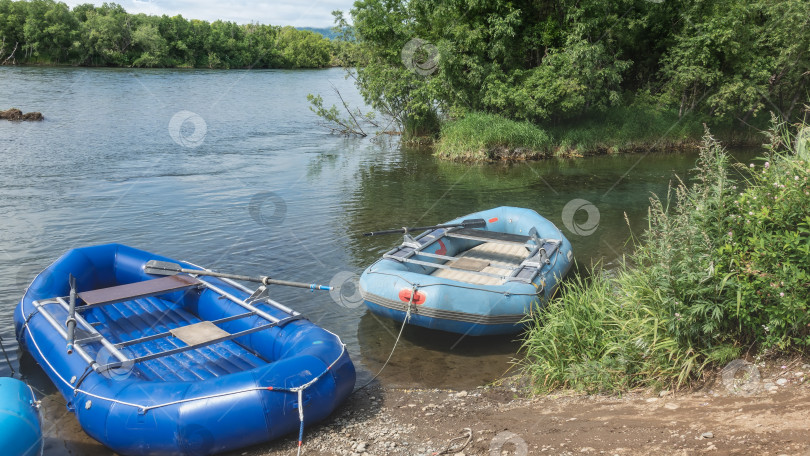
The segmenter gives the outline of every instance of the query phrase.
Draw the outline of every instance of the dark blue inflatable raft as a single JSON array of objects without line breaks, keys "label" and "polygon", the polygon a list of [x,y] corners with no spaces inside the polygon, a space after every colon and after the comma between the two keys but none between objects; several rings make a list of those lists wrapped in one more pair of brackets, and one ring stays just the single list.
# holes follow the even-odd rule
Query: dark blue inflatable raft
[{"label": "dark blue inflatable raft", "polygon": [[[143,270],[149,260],[174,261],[123,245],[112,244],[71,250],[36,277],[14,313],[17,337],[55,383],[86,433],[120,454],[213,454],[263,442],[303,429],[304,424],[324,419],[351,393],[355,382],[355,369],[339,337],[311,323],[292,310],[229,279],[183,274],[166,277],[149,275]],[[75,342],[69,347],[70,276],[75,276]],[[200,270],[197,266],[181,262],[182,267]]]},{"label": "dark blue inflatable raft", "polygon": [[542,307],[555,292],[561,279],[566,275],[572,264],[571,244],[554,224],[532,210],[514,207],[499,207],[451,220],[442,227],[426,231],[413,239],[406,232],[404,243],[386,253],[362,273],[359,283],[361,293],[369,310],[382,316],[428,328],[474,336],[505,334],[514,334],[522,329],[522,322],[532,309]]}]

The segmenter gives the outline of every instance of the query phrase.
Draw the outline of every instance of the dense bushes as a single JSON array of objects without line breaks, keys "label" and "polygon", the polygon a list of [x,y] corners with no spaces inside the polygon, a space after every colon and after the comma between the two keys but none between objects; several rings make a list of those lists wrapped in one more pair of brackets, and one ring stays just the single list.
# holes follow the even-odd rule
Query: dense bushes
[{"label": "dense bushes", "polygon": [[358,83],[367,102],[376,108],[381,106],[418,121],[432,111],[454,119],[473,111],[495,114],[514,120],[562,126],[573,120],[608,112],[613,108],[630,106],[637,95],[647,93],[661,110],[675,112],[679,117],[695,111],[717,126],[767,123],[767,111],[777,109],[786,119],[796,119],[808,87],[810,62],[806,57],[810,36],[807,18],[810,14],[810,2],[803,0],[718,0],[710,1],[588,0],[536,1],[525,0],[476,2],[457,0],[359,0],[351,10],[359,46]]},{"label": "dense bushes", "polygon": [[796,154],[797,140],[784,132],[774,134],[762,162],[745,167],[745,182],[739,183],[730,178],[728,158],[720,144],[706,134],[692,185],[681,182],[663,199],[653,196],[649,212],[649,226],[636,249],[615,272],[595,271],[590,283],[577,278],[563,287],[560,297],[534,316],[535,323],[525,339],[526,370],[540,392],[563,386],[590,391],[616,391],[638,386],[679,386],[699,377],[705,366],[724,363],[753,348],[762,350],[800,348],[810,346],[810,275],[810,188],[807,181],[810,171],[807,154]]},{"label": "dense bushes", "polygon": [[[810,157],[800,143],[808,140],[807,129],[794,136],[785,133],[774,137],[764,162],[751,165],[751,172],[746,190],[733,197],[733,205],[718,224],[725,232],[718,233],[725,241],[718,247],[718,272],[728,278],[726,287],[732,296],[736,293],[739,305],[726,310],[737,325],[745,341],[754,341],[770,347],[810,346],[810,225]],[[791,143],[803,152],[786,154],[779,147]]]}]

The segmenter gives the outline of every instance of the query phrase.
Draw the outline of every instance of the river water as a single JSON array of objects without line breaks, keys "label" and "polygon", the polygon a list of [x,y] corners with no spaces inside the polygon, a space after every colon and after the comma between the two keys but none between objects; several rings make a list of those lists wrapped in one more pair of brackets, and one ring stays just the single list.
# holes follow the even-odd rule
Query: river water
[{"label": "river water", "polygon": [[[65,436],[64,429],[78,429],[40,368],[16,348],[11,314],[26,285],[38,272],[71,247],[112,242],[123,243],[221,271],[342,285],[342,294],[275,288],[273,296],[343,338],[358,369],[358,385],[363,384],[385,363],[400,327],[368,313],[354,298],[351,279],[401,239],[397,237],[362,237],[363,231],[438,223],[475,211],[503,205],[530,207],[557,224],[571,241],[580,267],[600,262],[609,267],[628,249],[627,238],[643,233],[648,199],[653,192],[663,195],[675,174],[682,176],[695,165],[696,153],[606,156],[509,164],[467,165],[436,161],[427,150],[400,147],[397,138],[347,138],[331,134],[308,108],[307,93],[323,94],[327,106],[337,102],[334,85],[351,105],[362,105],[362,98],[341,69],[294,71],[201,71],[0,67],[0,107],[43,112],[45,122],[0,124],[0,334],[11,362],[0,365],[0,375],[23,377],[48,396],[44,410],[51,437],[45,453],[104,453],[105,449],[85,436]],[[467,388],[491,382],[509,370],[520,344],[513,337],[467,338],[408,327],[381,379],[384,384],[404,387]],[[734,151],[739,160],[749,160],[757,151]]]}]

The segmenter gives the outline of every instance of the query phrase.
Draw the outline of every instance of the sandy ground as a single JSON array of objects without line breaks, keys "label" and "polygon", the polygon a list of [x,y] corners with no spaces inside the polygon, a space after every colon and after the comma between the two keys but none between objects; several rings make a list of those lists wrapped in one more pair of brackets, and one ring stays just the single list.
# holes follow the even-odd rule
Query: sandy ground
[{"label": "sandy ground", "polygon": [[[515,376],[498,385],[459,390],[393,388],[375,384],[357,391],[325,422],[307,427],[302,454],[309,455],[371,456],[390,455],[623,455],[787,455],[810,456],[810,363],[798,359],[757,365],[736,361],[699,387],[688,391],[637,391],[620,397],[566,393],[535,397],[526,397]],[[56,392],[43,398],[43,402],[54,401],[44,408],[45,455],[112,455],[110,451],[84,434],[72,414],[65,410],[61,396]],[[289,435],[274,442],[234,452],[230,456],[272,456],[297,454],[296,435]]]},{"label": "sandy ground", "polygon": [[[638,454],[677,455],[707,454],[718,455],[793,455],[810,456],[810,365],[795,360],[756,365],[740,362],[715,375],[700,388],[685,392],[653,391],[634,392],[621,397],[566,394],[537,397],[523,397],[519,389],[506,384],[460,391],[384,388],[374,385],[356,392],[327,422],[307,428],[302,455],[516,455],[539,454],[564,455],[634,455]],[[268,456],[296,454],[295,435],[270,444],[246,449],[233,455]]]}]

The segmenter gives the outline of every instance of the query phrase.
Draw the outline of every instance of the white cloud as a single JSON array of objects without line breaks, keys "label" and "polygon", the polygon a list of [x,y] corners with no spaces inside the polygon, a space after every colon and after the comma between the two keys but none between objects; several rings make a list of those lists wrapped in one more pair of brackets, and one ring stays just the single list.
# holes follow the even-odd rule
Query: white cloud
[{"label": "white cloud", "polygon": [[[321,27],[329,27],[333,25],[332,11],[338,9],[348,13],[352,6],[354,0],[306,0],[302,1],[288,0],[279,0],[271,2],[260,2],[256,3],[244,0],[226,0],[222,1],[206,0],[193,1],[189,0],[119,0],[118,3],[125,8],[127,12],[135,14],[140,13],[159,15],[165,14],[171,16],[179,14],[188,19],[200,19],[210,21],[220,20],[236,22],[241,24],[255,22],[264,24]],[[71,7],[88,2],[81,0],[63,0]],[[99,6],[103,3],[103,0],[89,2]]]}]

